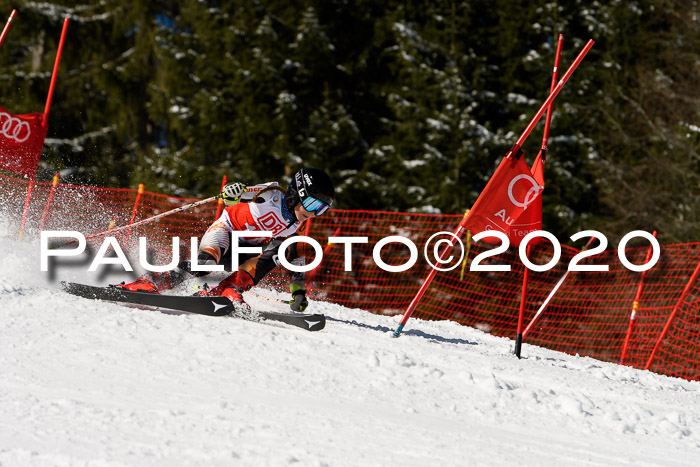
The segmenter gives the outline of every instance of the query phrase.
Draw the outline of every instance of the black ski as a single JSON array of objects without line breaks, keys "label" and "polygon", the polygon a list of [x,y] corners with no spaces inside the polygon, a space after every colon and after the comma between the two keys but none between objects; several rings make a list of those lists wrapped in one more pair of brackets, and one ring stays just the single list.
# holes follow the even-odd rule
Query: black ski
[{"label": "black ski", "polygon": [[212,316],[224,316],[230,314],[233,310],[233,305],[226,297],[206,297],[165,295],[143,292],[135,292],[113,287],[102,287],[66,282],[62,282],[63,289],[70,294],[86,298],[128,303],[188,312]]},{"label": "black ski", "polygon": [[294,326],[311,331],[317,331],[321,330],[325,327],[326,319],[325,315],[320,314],[283,313],[263,311],[257,311],[258,314],[265,319],[279,321]]},{"label": "black ski", "polygon": [[[68,282],[62,282],[63,289],[70,294],[90,299],[96,299],[141,305],[152,307],[188,312],[211,316],[223,316],[231,314],[234,309],[230,301],[224,297],[209,297],[165,295],[142,292],[135,292],[113,287],[100,287]],[[256,311],[263,319],[278,321],[311,331],[318,331],[325,327],[325,316],[321,314],[306,314],[282,313],[263,311]]]}]

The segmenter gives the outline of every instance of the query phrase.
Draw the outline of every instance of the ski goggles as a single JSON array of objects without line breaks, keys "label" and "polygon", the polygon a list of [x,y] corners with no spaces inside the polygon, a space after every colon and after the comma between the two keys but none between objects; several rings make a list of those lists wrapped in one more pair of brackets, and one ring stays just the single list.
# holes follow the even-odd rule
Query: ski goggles
[{"label": "ski goggles", "polygon": [[302,201],[302,205],[307,211],[315,213],[315,216],[319,216],[326,212],[329,209],[330,205],[314,197],[309,196]]}]

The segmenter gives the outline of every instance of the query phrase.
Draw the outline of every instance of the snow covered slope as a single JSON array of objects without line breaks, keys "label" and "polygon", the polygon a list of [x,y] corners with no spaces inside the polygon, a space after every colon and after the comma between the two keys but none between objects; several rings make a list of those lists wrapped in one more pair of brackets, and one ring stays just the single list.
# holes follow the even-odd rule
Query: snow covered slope
[{"label": "snow covered slope", "polygon": [[[251,323],[235,319],[147,311],[72,297],[60,291],[59,279],[94,283],[116,282],[117,276],[86,273],[88,264],[58,268],[54,277],[39,272],[38,246],[1,238],[2,260],[0,271],[0,466],[89,466],[368,465],[675,466],[700,464],[700,384],[524,345],[522,361],[512,355],[513,342],[452,323],[411,320],[401,339],[390,338],[398,320],[316,301],[311,310],[328,314],[326,330],[312,333],[280,324]],[[249,295],[248,301],[258,307],[276,307]]]}]

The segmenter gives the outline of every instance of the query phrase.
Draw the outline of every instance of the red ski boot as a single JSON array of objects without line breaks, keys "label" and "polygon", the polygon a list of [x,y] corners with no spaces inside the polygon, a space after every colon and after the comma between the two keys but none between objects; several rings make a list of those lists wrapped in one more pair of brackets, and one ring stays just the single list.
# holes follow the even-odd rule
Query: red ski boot
[{"label": "red ski boot", "polygon": [[114,286],[114,287],[124,289],[131,291],[140,292],[145,292],[159,294],[158,290],[155,284],[149,279],[145,276],[142,276],[135,281],[131,283],[127,284],[123,282]]},{"label": "red ski boot", "polygon": [[227,289],[232,288],[239,294],[250,289],[254,285],[251,277],[247,272],[241,271],[236,271],[222,281],[215,287],[209,290],[208,295],[213,296],[224,296],[223,292]]},{"label": "red ski boot", "polygon": [[247,319],[254,320],[258,318],[258,314],[252,310],[248,304],[244,301],[241,293],[249,289],[254,285],[251,276],[247,273],[243,271],[237,271],[208,292],[208,296],[222,296],[227,298],[233,303],[234,309],[233,315]]}]

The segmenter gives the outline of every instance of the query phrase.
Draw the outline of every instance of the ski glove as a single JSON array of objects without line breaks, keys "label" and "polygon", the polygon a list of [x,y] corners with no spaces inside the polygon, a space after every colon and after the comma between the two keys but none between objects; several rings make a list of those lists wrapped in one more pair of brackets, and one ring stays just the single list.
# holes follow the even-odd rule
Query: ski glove
[{"label": "ski glove", "polygon": [[232,206],[238,203],[242,194],[246,192],[247,188],[245,184],[238,182],[230,183],[225,185],[221,193],[221,198],[227,206]]},{"label": "ski glove", "polygon": [[290,285],[290,291],[292,294],[292,300],[290,300],[289,304],[292,311],[299,312],[305,311],[308,306],[308,301],[306,297],[305,284],[302,282],[292,282]]}]

